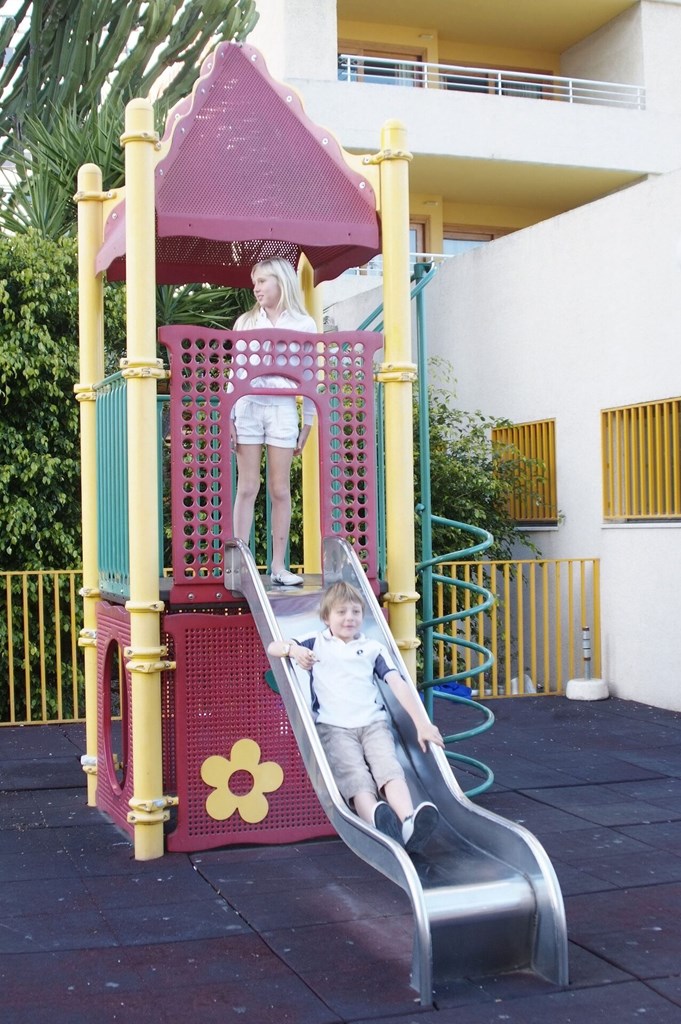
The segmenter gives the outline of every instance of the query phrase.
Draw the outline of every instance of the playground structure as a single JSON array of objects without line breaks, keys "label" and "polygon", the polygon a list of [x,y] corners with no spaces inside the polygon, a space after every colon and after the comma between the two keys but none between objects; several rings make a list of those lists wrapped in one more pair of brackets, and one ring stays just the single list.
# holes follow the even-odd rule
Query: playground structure
[{"label": "playground structure", "polygon": [[[267,686],[265,646],[283,621],[312,626],[322,584],[341,574],[362,586],[370,609],[367,625],[384,634],[406,673],[415,679],[416,655],[412,395],[409,295],[407,153],[404,129],[396,121],[385,125],[378,154],[358,158],[342,151],[331,135],[309,122],[295,93],[269,78],[261,55],[251,47],[223,43],[205,62],[192,94],[171,111],[162,141],[154,134],[152,105],[137,99],[127,107],[125,128],[126,186],[116,194],[103,192],[99,169],[87,164],[79,174],[80,401],[82,430],[84,625],[88,799],[132,835],[137,859],[159,858],[164,852],[240,843],[291,842],[335,833],[410,893],[416,922],[413,983],[427,1003],[435,980],[475,973],[530,967],[562,984],[567,980],[565,925],[560,892],[545,854],[525,831],[475,808],[460,794],[444,758],[416,758],[404,722],[390,709],[414,791],[436,794],[443,820],[424,870],[419,872],[401,848],[351,815],[334,790],[291,668],[275,665],[278,686]],[[161,420],[156,383],[168,376],[156,348],[155,283],[248,284],[251,264],[271,255],[299,265],[309,309],[321,313],[312,287],[381,252],[384,260],[384,338],[366,332],[308,335],[276,330],[239,332],[172,326],[158,332],[170,361],[170,505],[174,575],[162,582]],[[267,593],[246,549],[232,540],[232,490],[228,438],[230,408],[268,364],[294,381],[297,394],[314,400],[318,425],[304,452],[304,571],[308,582],[301,595]],[[102,275],[127,281],[127,352],[116,377],[104,380]],[[374,376],[384,384],[387,615],[389,632],[378,605]],[[111,679],[123,663],[119,736],[115,739]],[[453,871],[454,861],[471,867],[468,879]],[[383,360],[376,372],[372,359],[383,345]],[[173,831],[165,835],[173,807]]]}]

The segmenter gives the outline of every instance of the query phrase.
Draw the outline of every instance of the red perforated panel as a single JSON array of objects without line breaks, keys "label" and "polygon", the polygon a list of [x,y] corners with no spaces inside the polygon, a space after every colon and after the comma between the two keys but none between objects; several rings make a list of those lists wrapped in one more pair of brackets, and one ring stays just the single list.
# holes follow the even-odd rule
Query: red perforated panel
[{"label": "red perforated panel", "polygon": [[[97,655],[98,677],[97,725],[98,743],[97,806],[106,813],[120,826],[132,834],[132,826],[128,824],[129,800],[134,793],[133,725],[130,675],[125,668],[125,648],[130,646],[130,616],[123,606],[101,601],[97,607]],[[175,794],[174,672],[163,673],[161,682],[163,775],[165,794]],[[164,637],[164,642],[169,642],[169,658],[173,656],[171,637]],[[118,673],[122,673],[123,683],[119,694]]]},{"label": "red perforated panel", "polygon": [[[174,640],[176,662],[176,742],[179,807],[176,830],[168,837],[168,848],[180,852],[246,842],[270,843],[291,842],[333,833],[307,777],[281,698],[265,683],[264,674],[269,665],[251,615],[225,615],[205,613],[190,613],[165,616],[165,627]],[[245,739],[256,743],[259,750],[258,764],[275,764],[283,774],[283,781],[276,789],[264,792],[266,815],[257,822],[245,820],[238,805],[223,820],[210,813],[212,802],[244,797],[258,790],[258,779],[239,762],[236,744]],[[214,770],[210,785],[202,778],[208,759],[217,759],[210,762]]]},{"label": "red perforated panel", "polygon": [[[172,602],[197,604],[225,601],[223,549],[232,532],[232,497],[229,419],[236,399],[251,392],[253,378],[272,373],[291,379],[295,393],[310,398],[315,404],[319,423],[321,534],[345,536],[354,546],[370,580],[377,579],[376,490],[376,449],[372,361],[374,354],[382,345],[382,337],[370,331],[315,335],[277,329],[239,332],[213,331],[192,327],[163,327],[159,332],[160,341],[169,348],[171,365],[171,475],[174,586],[171,595]],[[259,394],[278,393],[261,387]]]},{"label": "red perforated panel", "polygon": [[[162,673],[161,680],[162,745],[164,794],[175,795],[177,790],[175,739],[175,673],[171,671]],[[162,642],[167,648],[169,661],[174,661],[175,657],[173,637],[165,632],[165,616],[161,616]]]},{"label": "red perforated panel", "polygon": [[[124,648],[130,644],[130,621],[128,612],[121,606],[100,602],[97,607],[98,732],[97,808],[108,814],[115,823],[132,834],[132,827],[127,823],[128,802],[133,794],[132,723],[129,674],[125,671]],[[112,705],[112,692],[118,689],[117,683],[111,679],[120,670],[124,674],[120,697],[120,709]],[[121,717],[120,723],[112,721],[119,713]],[[114,755],[120,766],[116,766]]]}]

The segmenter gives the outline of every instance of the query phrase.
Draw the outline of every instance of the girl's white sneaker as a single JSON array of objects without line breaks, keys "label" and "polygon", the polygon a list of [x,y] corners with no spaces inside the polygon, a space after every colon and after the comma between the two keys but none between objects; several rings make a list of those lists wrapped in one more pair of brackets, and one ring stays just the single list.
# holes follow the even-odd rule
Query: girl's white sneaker
[{"label": "girl's white sneaker", "polygon": [[280,572],[271,574],[271,582],[283,586],[298,586],[304,584],[304,577],[293,573],[283,568]]}]

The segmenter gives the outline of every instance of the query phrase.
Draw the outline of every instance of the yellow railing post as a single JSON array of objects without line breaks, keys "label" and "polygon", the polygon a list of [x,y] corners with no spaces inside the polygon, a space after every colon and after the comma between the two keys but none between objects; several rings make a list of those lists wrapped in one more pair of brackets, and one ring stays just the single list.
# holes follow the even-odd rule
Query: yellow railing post
[{"label": "yellow railing post", "polygon": [[121,361],[122,374],[126,377],[129,481],[130,597],[125,607],[130,611],[131,645],[125,652],[131,683],[134,785],[128,821],[134,825],[135,859],[148,860],[163,855],[163,822],[168,818],[167,803],[163,795],[162,758],[161,676],[166,652],[160,643],[160,613],[164,607],[159,597],[156,414],[156,381],[163,373],[161,361],[156,358],[154,153],[157,140],[153,124],[153,107],[149,101],[135,98],[126,107],[125,132],[120,142],[125,146],[126,204],[127,357]]},{"label": "yellow railing post", "polygon": [[[302,454],[303,508],[303,556],[305,572],[311,574],[321,574],[321,527],[318,421],[316,417]],[[319,331],[323,331],[323,313],[320,289],[314,287],[313,270],[307,258],[303,256],[300,264],[299,275],[307,311],[316,320]]]},{"label": "yellow railing post", "polygon": [[412,677],[416,682],[416,618],[415,561],[413,422],[412,387],[416,377],[416,367],[412,358],[409,253],[409,213],[408,164],[411,158],[406,146],[406,130],[400,122],[391,120],[384,125],[381,135],[381,151],[374,159],[379,163],[382,219],[384,292],[384,361],[377,376],[385,385],[386,533],[386,550],[388,593],[385,598],[389,611],[390,627]]},{"label": "yellow railing post", "polygon": [[103,310],[103,288],[101,275],[96,274],[95,261],[103,236],[102,211],[102,177],[100,169],[91,163],[80,167],[75,198],[78,204],[78,276],[79,298],[79,382],[74,388],[80,407],[82,525],[83,577],[82,595],[84,620],[79,642],[84,651],[84,665],[86,716],[86,756],[83,763],[87,776],[87,799],[90,806],[96,803],[97,772],[97,684],[96,607],[99,596],[98,586],[96,424],[95,392],[92,386],[104,377]]}]

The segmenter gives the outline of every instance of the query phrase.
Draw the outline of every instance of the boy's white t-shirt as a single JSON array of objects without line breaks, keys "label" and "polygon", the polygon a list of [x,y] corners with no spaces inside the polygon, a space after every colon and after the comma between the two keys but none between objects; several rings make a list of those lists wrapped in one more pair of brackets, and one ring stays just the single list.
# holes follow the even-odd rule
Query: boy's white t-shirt
[{"label": "boy's white t-shirt", "polygon": [[347,643],[333,636],[328,628],[296,643],[313,651],[317,659],[311,673],[312,709],[317,722],[347,728],[359,728],[388,717],[374,675],[382,679],[391,671],[398,671],[385,646],[361,633]]}]

